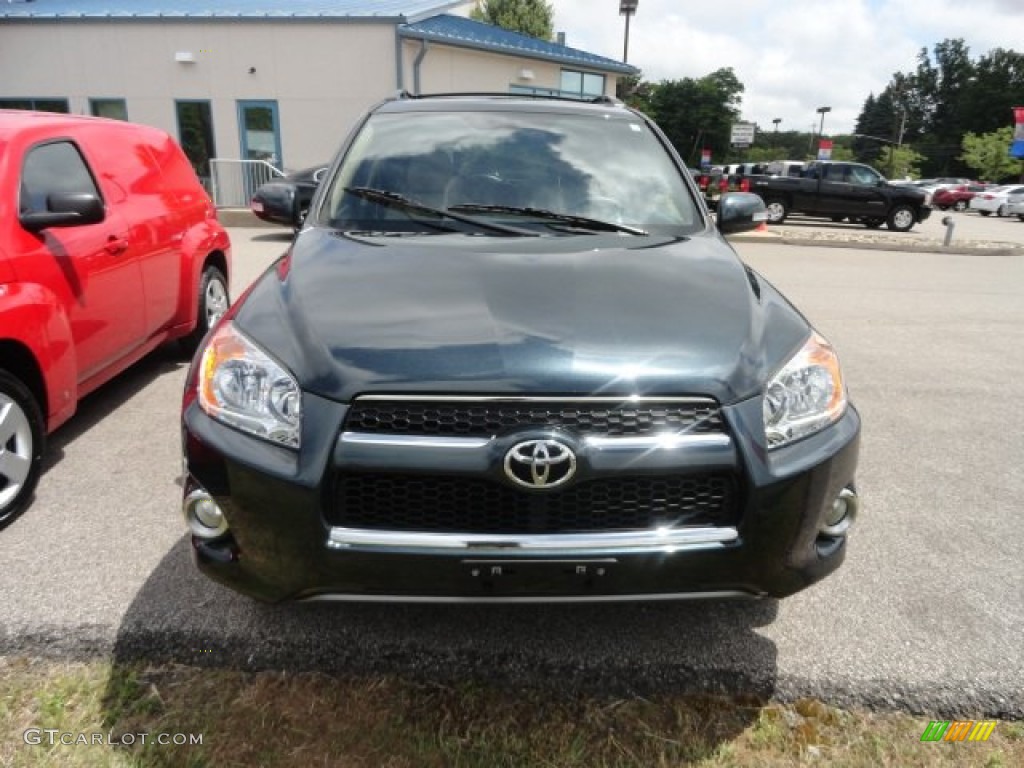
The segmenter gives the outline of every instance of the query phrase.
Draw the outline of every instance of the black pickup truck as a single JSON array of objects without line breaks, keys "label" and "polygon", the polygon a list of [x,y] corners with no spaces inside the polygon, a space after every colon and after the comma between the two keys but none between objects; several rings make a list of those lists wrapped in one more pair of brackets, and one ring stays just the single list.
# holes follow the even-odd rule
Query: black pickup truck
[{"label": "black pickup truck", "polygon": [[917,188],[892,184],[870,166],[848,162],[814,162],[808,164],[800,177],[768,176],[751,176],[748,190],[761,196],[767,205],[770,223],[780,224],[791,212],[838,221],[848,219],[874,229],[885,224],[891,230],[903,232],[929,217],[932,209],[926,203],[926,194]]}]

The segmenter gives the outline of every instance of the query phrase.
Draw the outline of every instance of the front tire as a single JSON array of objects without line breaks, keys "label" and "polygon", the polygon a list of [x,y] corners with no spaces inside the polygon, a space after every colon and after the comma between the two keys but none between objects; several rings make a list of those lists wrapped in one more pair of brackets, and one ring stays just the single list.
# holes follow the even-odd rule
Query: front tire
[{"label": "front tire", "polygon": [[916,222],[916,216],[914,211],[910,206],[900,205],[891,210],[887,218],[887,228],[892,231],[903,232],[909,231]]},{"label": "front tire", "polygon": [[20,515],[29,505],[40,475],[45,436],[42,417],[39,406],[32,394],[20,381],[0,369],[0,529],[4,528]]},{"label": "front tire", "polygon": [[766,208],[769,216],[768,221],[772,224],[779,224],[783,223],[787,216],[789,211],[785,202],[779,199],[772,199],[766,203]]},{"label": "front tire", "polygon": [[954,211],[961,212],[965,211],[968,206],[967,201],[960,200],[955,203],[953,207]]},{"label": "front tire", "polygon": [[1006,207],[1005,205],[1000,205],[996,213],[997,217],[1007,217]]},{"label": "front tire", "polygon": [[197,308],[197,315],[195,329],[191,334],[183,339],[183,344],[187,350],[195,350],[208,332],[227,311],[230,305],[227,280],[222,271],[214,266],[207,266],[203,271],[199,286]]}]

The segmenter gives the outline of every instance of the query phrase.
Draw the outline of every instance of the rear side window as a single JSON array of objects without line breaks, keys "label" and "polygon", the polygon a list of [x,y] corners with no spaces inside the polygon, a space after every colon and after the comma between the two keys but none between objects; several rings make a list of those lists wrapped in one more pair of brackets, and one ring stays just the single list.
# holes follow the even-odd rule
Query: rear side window
[{"label": "rear side window", "polygon": [[99,196],[96,185],[87,165],[76,146],[71,141],[60,141],[34,147],[26,155],[22,169],[19,209],[21,213],[48,212],[47,200],[51,194],[90,194]]},{"label": "rear side window", "polygon": [[182,150],[168,135],[147,145],[162,175],[161,184],[179,191],[196,191],[200,186],[200,182],[192,166]]}]

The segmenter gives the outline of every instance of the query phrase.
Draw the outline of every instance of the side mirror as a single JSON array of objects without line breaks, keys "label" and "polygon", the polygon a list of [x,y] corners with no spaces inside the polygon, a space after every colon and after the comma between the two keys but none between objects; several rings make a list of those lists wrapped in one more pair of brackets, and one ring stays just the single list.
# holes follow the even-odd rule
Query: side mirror
[{"label": "side mirror", "polygon": [[23,213],[19,217],[19,221],[25,230],[36,233],[48,228],[78,226],[102,222],[106,216],[102,200],[91,192],[81,194],[53,194],[47,197],[47,211]]},{"label": "side mirror", "polygon": [[292,222],[293,228],[297,231],[301,229],[307,216],[315,190],[310,189],[303,187],[297,187],[294,191],[293,195],[292,214]]},{"label": "side mirror", "polygon": [[760,196],[752,193],[736,192],[723,194],[718,203],[717,210],[717,227],[722,234],[734,234],[752,230],[768,220],[768,213],[764,202]]}]

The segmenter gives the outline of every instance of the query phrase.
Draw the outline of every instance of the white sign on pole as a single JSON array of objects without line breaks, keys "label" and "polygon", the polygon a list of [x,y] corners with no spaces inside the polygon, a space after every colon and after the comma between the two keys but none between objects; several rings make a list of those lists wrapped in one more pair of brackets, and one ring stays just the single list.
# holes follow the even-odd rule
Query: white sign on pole
[{"label": "white sign on pole", "polygon": [[736,146],[749,146],[754,142],[755,132],[755,124],[751,123],[738,123],[732,125],[730,143]]}]

